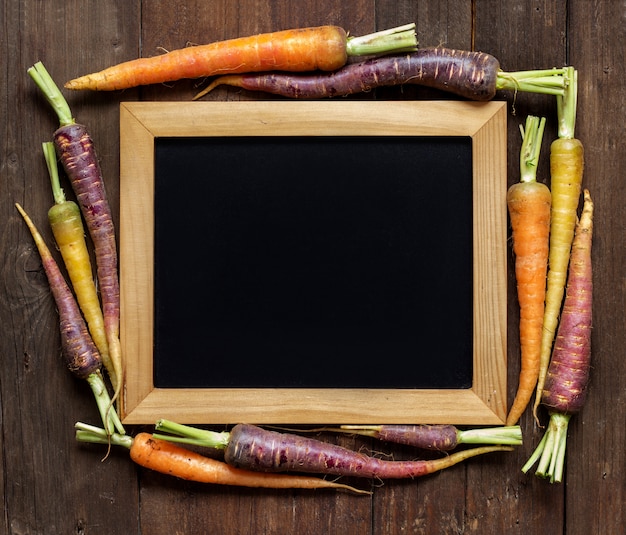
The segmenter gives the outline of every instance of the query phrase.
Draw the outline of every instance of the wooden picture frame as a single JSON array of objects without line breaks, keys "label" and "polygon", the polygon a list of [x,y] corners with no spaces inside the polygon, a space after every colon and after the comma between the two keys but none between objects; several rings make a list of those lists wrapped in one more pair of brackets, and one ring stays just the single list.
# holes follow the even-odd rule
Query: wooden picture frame
[{"label": "wooden picture frame", "polygon": [[[460,101],[348,101],[339,99],[326,101],[159,102],[125,102],[120,106],[120,232],[121,336],[125,367],[125,382],[119,410],[125,424],[151,424],[161,417],[188,424],[232,424],[240,422],[275,424],[449,423],[459,425],[503,425],[507,411],[506,298],[506,252],[507,220],[505,199],[507,182],[506,103],[493,101],[484,103]],[[154,277],[154,183],[155,139],[161,137],[223,137],[242,136],[468,136],[472,141],[473,265],[473,376],[471,388],[458,389],[284,388],[155,388],[153,379]],[[184,194],[175,191],[174,198]]]}]

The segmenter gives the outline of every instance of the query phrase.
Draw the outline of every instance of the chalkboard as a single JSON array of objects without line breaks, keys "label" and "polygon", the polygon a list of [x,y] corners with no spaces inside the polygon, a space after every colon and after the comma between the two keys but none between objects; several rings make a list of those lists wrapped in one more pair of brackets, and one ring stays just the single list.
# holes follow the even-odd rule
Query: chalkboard
[{"label": "chalkboard", "polygon": [[[470,388],[472,381],[472,154],[470,137],[368,137],[297,137],[159,138],[155,142],[155,317],[154,382],[156,387],[247,387]],[[171,193],[182,181],[192,196],[189,208],[181,211],[181,201]],[[448,337],[452,325],[456,336]]]},{"label": "chalkboard", "polygon": [[162,417],[193,423],[276,422],[290,423],[325,422],[502,423],[506,407],[506,215],[503,202],[506,184],[506,115],[503,103],[427,102],[266,102],[226,103],[123,103],[121,109],[120,255],[122,302],[122,341],[127,371],[122,413],[127,423],[148,423]]}]

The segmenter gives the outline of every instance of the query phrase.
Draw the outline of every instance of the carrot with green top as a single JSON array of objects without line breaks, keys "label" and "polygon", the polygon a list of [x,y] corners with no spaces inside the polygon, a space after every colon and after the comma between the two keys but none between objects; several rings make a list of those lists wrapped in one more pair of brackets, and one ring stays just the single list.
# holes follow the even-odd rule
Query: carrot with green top
[{"label": "carrot with green top", "polygon": [[389,55],[367,59],[361,62],[348,64],[333,72],[297,73],[271,72],[230,74],[219,76],[193,98],[197,100],[221,85],[235,86],[250,91],[259,91],[296,99],[315,99],[336,97],[371,91],[377,88],[404,85],[420,85],[444,91],[475,101],[486,101],[494,98],[498,90],[520,91],[556,95],[562,94],[564,90],[563,69],[548,69],[514,72],[501,71],[499,60],[489,53],[453,49],[442,47],[426,47],[410,53]]},{"label": "carrot with green top", "polygon": [[92,338],[98,349],[106,369],[111,367],[102,311],[93,275],[90,257],[85,238],[85,232],[80,209],[74,201],[66,199],[65,194],[60,184],[55,148],[53,142],[47,142],[42,145],[48,169],[55,203],[48,211],[48,220],[58,248],[62,257],[73,289],[78,303],[86,321]]},{"label": "carrot with green top", "polygon": [[144,85],[176,81],[181,79],[206,77],[220,74],[277,70],[288,71],[331,71],[342,67],[350,57],[416,50],[415,23],[395,28],[357,37],[349,37],[344,29],[337,26],[326,26],[292,29],[237,38],[178,49],[157,56],[135,59],[68,81],[64,86],[69,89],[106,91],[124,89]]},{"label": "carrot with green top", "polygon": [[33,67],[28,69],[28,73],[44,95],[59,119],[60,127],[54,132],[53,141],[60,160],[72,186],[94,246],[98,285],[101,297],[105,332],[109,351],[110,365],[107,370],[115,392],[113,399],[117,399],[123,383],[123,366],[119,336],[120,312],[120,302],[117,248],[113,218],[106,194],[103,176],[92,139],[86,126],[76,123],[67,102],[41,62],[37,62]]},{"label": "carrot with green top", "polygon": [[547,276],[547,286],[539,373],[533,412],[537,420],[537,410],[541,400],[541,395],[552,352],[554,339],[562,307],[572,242],[574,236],[581,194],[584,166],[584,151],[582,142],[574,137],[577,101],[577,71],[571,67],[566,70],[569,84],[563,97],[557,97],[558,137],[551,143],[550,160],[550,186],[552,194],[552,207],[550,237],[549,268]]},{"label": "carrot with green top", "polygon": [[16,202],[16,207],[22,216],[32,236],[39,253],[59,315],[62,353],[66,366],[71,373],[78,378],[86,380],[92,389],[107,434],[112,434],[116,428],[119,433],[124,433],[124,429],[114,409],[101,373],[102,361],[96,346],[89,334],[86,324],[82,316],[78,305],[55,260],[37,228],[20,204]]},{"label": "carrot with green top", "polygon": [[537,383],[540,357],[548,256],[551,197],[550,189],[544,184],[537,181],[537,167],[545,124],[545,118],[530,116],[526,119],[520,156],[521,180],[510,187],[507,193],[507,202],[511,227],[517,287],[517,294],[520,311],[519,330],[520,352],[520,370],[518,388],[512,405],[506,419],[506,426],[515,425],[530,402]]}]

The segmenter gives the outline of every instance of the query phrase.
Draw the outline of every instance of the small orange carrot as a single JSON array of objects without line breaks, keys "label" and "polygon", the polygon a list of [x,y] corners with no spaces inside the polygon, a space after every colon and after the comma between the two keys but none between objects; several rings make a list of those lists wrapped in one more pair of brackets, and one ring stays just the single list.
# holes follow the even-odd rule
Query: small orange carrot
[{"label": "small orange carrot", "polygon": [[577,99],[577,71],[568,66],[566,75],[570,82],[563,97],[557,96],[558,138],[552,142],[550,154],[550,163],[552,202],[549,260],[540,367],[533,413],[537,420],[537,412],[553,348],[553,344],[563,302],[568,268],[575,231],[582,187],[584,164],[584,151],[582,142],[574,137]]},{"label": "small orange carrot", "polygon": [[233,467],[219,460],[204,456],[191,450],[168,441],[157,439],[147,432],[139,433],[133,438],[128,435],[115,434],[109,437],[101,429],[81,423],[76,423],[76,438],[80,441],[117,445],[127,447],[130,451],[130,457],[138,465],[167,475],[190,481],[213,484],[239,486],[255,488],[293,489],[321,489],[326,488],[346,490],[359,494],[372,494],[368,491],[361,490],[351,486],[313,476],[276,474],[250,471]]},{"label": "small orange carrot", "polygon": [[292,29],[214,42],[209,44],[187,47],[149,58],[139,58],[118,64],[103,70],[68,81],[65,85],[66,89],[115,90],[145,85],[168,82],[186,78],[198,78],[220,74],[276,70],[291,71],[331,71],[346,65],[347,57],[416,50],[415,24],[407,25],[358,37],[349,37],[344,29],[336,26],[324,26],[308,28]]},{"label": "small orange carrot", "polygon": [[524,130],[520,162],[521,180],[510,187],[507,193],[507,202],[511,225],[518,300],[520,308],[519,334],[520,340],[521,367],[517,392],[506,420],[507,427],[516,424],[530,401],[536,385],[539,369],[548,255],[551,196],[549,188],[536,180],[537,166],[546,119],[529,116]]}]

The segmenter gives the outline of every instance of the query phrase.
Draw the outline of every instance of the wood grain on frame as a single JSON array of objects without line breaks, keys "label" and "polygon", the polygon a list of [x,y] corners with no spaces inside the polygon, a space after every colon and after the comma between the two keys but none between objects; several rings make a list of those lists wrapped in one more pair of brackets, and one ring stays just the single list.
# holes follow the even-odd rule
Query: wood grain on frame
[{"label": "wood grain on frame", "polygon": [[[240,422],[305,424],[313,423],[438,423],[500,425],[506,416],[507,361],[506,352],[506,150],[506,106],[505,102],[425,101],[352,101],[296,102],[268,101],[264,102],[142,102],[122,103],[120,111],[120,260],[122,307],[121,335],[125,360],[126,378],[121,407],[122,416],[126,424],[152,423],[161,417],[192,424],[215,424]],[[472,138],[473,178],[473,287],[474,307],[473,384],[470,389],[300,389],[296,388],[232,389],[158,389],[153,385],[154,141],[155,137],[294,136],[357,136],[468,136]]]}]

